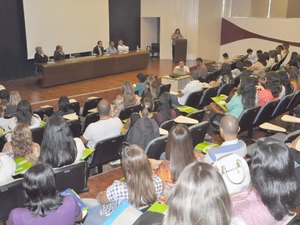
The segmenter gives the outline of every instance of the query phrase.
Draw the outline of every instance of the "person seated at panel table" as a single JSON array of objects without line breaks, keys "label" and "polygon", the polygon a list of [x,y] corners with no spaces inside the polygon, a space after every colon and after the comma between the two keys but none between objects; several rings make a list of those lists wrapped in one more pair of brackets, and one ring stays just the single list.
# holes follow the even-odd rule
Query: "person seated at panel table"
[{"label": "person seated at panel table", "polygon": [[35,48],[36,54],[35,52],[34,59],[35,63],[47,63],[48,59],[48,56],[45,54],[44,53],[42,47],[39,46]]},{"label": "person seated at panel table", "polygon": [[93,50],[93,54],[99,55],[103,55],[105,51],[103,45],[102,41],[98,41],[97,43],[97,47],[96,45]]},{"label": "person seated at panel table", "polygon": [[189,67],[185,65],[184,60],[180,60],[178,66],[175,66],[173,70],[173,73],[179,75],[185,75],[190,74],[190,71]]},{"label": "person seated at panel table", "polygon": [[63,50],[63,47],[61,45],[57,45],[56,48],[56,50],[54,52],[54,61],[64,60],[65,58],[65,54]]},{"label": "person seated at panel table", "polygon": [[113,41],[111,41],[109,42],[109,46],[106,50],[106,53],[109,54],[114,54],[118,53],[118,50],[117,50]]},{"label": "person seated at panel table", "polygon": [[119,40],[118,44],[118,48],[117,46],[119,53],[128,53],[129,51],[129,47],[125,45],[124,44],[122,39],[120,40]]}]

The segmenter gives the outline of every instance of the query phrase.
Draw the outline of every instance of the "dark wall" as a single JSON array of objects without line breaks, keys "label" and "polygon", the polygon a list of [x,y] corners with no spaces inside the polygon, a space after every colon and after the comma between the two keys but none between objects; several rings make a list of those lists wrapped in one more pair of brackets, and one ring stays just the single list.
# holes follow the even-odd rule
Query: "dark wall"
[{"label": "dark wall", "polygon": [[121,39],[124,41],[124,44],[129,46],[131,50],[136,50],[137,44],[140,48],[140,29],[141,7],[141,0],[109,0],[109,18],[110,40],[114,41],[116,46],[118,40]]},{"label": "dark wall", "polygon": [[19,78],[31,75],[33,74],[33,62],[27,60],[27,52],[26,45],[25,28],[23,8],[23,4],[21,0],[0,0],[0,65],[0,80],[5,80]]}]

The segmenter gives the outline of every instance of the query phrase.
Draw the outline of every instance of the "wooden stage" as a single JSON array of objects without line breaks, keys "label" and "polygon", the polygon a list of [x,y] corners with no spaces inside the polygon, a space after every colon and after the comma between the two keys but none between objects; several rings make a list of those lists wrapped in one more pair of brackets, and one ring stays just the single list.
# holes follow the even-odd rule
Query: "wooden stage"
[{"label": "wooden stage", "polygon": [[[153,74],[159,77],[163,76],[172,72],[174,65],[171,60],[163,60],[150,58],[148,66],[146,69],[106,76],[104,77],[67,84],[46,88],[42,87],[37,84],[37,80],[42,78],[42,76],[34,76],[22,79],[7,81],[3,81],[2,84],[9,90],[18,90],[20,93],[22,98],[30,101],[33,109],[34,109],[42,105],[52,105],[56,107],[58,98],[63,95],[69,96],[70,98],[74,98],[82,104],[87,97],[94,96],[98,96],[104,98],[106,98],[111,101],[120,93],[120,88],[123,82],[127,80],[133,83],[137,82],[136,76],[138,73]],[[187,61],[187,66],[191,67],[195,66],[195,61]],[[205,63],[210,64],[214,62],[204,59]]]}]

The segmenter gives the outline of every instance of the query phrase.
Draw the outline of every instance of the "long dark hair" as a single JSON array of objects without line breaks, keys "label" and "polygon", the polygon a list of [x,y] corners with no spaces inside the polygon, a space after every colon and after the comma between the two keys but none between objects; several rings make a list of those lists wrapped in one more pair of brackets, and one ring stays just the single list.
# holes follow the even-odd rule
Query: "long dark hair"
[{"label": "long dark hair", "polygon": [[288,74],[284,71],[279,71],[276,73],[278,73],[280,80],[281,86],[282,84],[285,88],[285,94],[288,95],[292,93],[293,92],[293,88],[289,79],[289,78]]},{"label": "long dark hair", "polygon": [[53,168],[60,167],[71,164],[75,161],[77,153],[76,145],[69,127],[65,121],[62,117],[53,115],[48,121],[47,125],[46,125],[41,146],[41,151],[39,160],[46,163],[50,164]]},{"label": "long dark hair", "polygon": [[279,95],[282,89],[279,76],[275,71],[271,71],[267,73],[266,76],[267,81],[266,82],[266,88],[268,88],[270,89],[273,96],[275,98],[279,97]]},{"label": "long dark hair", "polygon": [[196,160],[194,153],[194,151],[192,139],[191,134],[189,130],[186,126],[182,124],[178,124],[178,125],[173,126],[169,132],[168,140],[166,146],[165,153],[166,151],[166,159],[170,161],[170,171],[173,182],[175,182],[185,167]]},{"label": "long dark hair", "polygon": [[254,187],[261,197],[262,201],[267,207],[274,218],[279,221],[286,215],[290,213],[292,208],[293,202],[297,194],[297,183],[295,175],[294,163],[292,158],[286,145],[272,138],[261,138],[256,143],[253,154],[252,163],[252,182]]},{"label": "long dark hair", "polygon": [[29,126],[31,126],[33,114],[32,111],[31,106],[28,100],[22,100],[18,103],[17,108],[17,110],[16,115],[17,123],[24,123],[28,125]]},{"label": "long dark hair", "polygon": [[290,81],[294,81],[298,82],[299,78],[299,70],[294,66],[289,66],[286,71],[288,74],[290,78]]},{"label": "long dark hair", "polygon": [[39,163],[28,169],[24,176],[23,185],[25,196],[25,207],[35,216],[40,216],[44,217],[49,212],[57,210],[62,203],[62,199],[59,195],[56,188],[54,176],[52,169],[49,165],[43,163]]},{"label": "long dark hair", "polygon": [[159,105],[158,112],[160,112],[162,114],[163,120],[164,121],[170,120],[172,116],[171,113],[172,105],[170,95],[167,93],[163,93],[159,98]]},{"label": "long dark hair", "polygon": [[239,88],[238,93],[242,98],[242,102],[244,109],[246,109],[254,107],[256,104],[256,89],[257,81],[253,78],[249,76],[248,76],[241,78],[241,83]]}]

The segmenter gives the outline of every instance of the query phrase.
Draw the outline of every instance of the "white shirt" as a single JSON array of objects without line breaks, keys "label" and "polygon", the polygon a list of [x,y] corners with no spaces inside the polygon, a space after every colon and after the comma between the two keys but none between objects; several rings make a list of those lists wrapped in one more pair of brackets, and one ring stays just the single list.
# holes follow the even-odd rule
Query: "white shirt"
[{"label": "white shirt", "polygon": [[90,148],[95,148],[96,144],[100,141],[110,138],[114,137],[121,134],[122,123],[120,119],[116,117],[112,118],[111,118],[104,120],[100,120],[94,123],[92,123],[88,126],[83,135],[83,139],[88,140],[87,146]]},{"label": "white shirt", "polygon": [[184,66],[183,68],[180,68],[180,66],[175,66],[173,72],[177,74],[180,74],[181,76],[181,72],[183,74],[189,74],[190,72],[190,70],[188,66]]},{"label": "white shirt", "polygon": [[258,59],[257,60],[257,55],[254,53],[250,54],[249,53],[247,60],[249,60],[252,64],[256,63]]},{"label": "white shirt", "polygon": [[178,97],[178,101],[181,105],[185,105],[186,101],[188,97],[192,92],[201,91],[202,89],[202,85],[199,80],[193,80],[189,82],[184,88],[181,92],[183,93],[183,96],[182,97]]},{"label": "white shirt", "polygon": [[118,45],[118,48],[117,46],[119,53],[128,53],[129,51],[129,47],[125,45]]},{"label": "white shirt", "polygon": [[16,166],[14,160],[8,156],[4,153],[0,153],[0,186],[5,184],[8,183],[13,180],[12,176],[15,172]]}]

